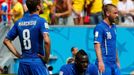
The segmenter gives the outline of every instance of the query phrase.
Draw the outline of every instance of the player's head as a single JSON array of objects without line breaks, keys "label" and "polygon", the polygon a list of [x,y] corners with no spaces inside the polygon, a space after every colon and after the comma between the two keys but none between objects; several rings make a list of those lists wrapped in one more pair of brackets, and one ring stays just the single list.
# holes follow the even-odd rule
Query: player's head
[{"label": "player's head", "polygon": [[14,5],[19,1],[17,0],[11,0],[11,3]]},{"label": "player's head", "polygon": [[78,51],[78,48],[76,47],[72,47],[71,50],[72,55],[75,56]]},{"label": "player's head", "polygon": [[73,57],[69,57],[67,60],[67,64],[74,63],[74,58]]},{"label": "player's head", "polygon": [[26,4],[29,11],[31,13],[38,11],[40,12],[42,9],[43,5],[42,4],[42,0],[26,0]]},{"label": "player's head", "polygon": [[86,70],[88,66],[88,64],[89,62],[87,53],[83,50],[82,49],[78,51],[75,57],[75,62],[76,66],[80,73],[81,72],[82,72]]},{"label": "player's head", "polygon": [[103,6],[103,9],[105,18],[108,18],[109,22],[112,23],[113,23],[117,20],[118,16],[118,10],[116,6],[112,4],[107,4]]}]

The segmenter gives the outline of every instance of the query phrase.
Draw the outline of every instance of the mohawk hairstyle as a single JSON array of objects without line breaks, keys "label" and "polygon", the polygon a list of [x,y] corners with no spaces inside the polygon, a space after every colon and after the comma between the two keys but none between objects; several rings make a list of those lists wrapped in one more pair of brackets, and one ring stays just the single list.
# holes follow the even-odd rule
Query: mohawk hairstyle
[{"label": "mohawk hairstyle", "polygon": [[111,4],[107,4],[103,6],[103,12],[106,17],[106,12],[110,11],[111,9],[111,8],[115,7],[113,8],[117,8],[115,5]]}]

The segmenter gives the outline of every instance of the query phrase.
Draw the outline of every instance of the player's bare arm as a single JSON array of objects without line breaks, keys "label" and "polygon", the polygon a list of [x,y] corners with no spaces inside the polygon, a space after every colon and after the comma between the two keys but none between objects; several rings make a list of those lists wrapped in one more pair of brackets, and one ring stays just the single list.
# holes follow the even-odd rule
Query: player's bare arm
[{"label": "player's bare arm", "polygon": [[37,55],[42,58],[46,64],[47,63],[49,62],[50,50],[50,43],[49,34],[48,33],[44,33],[43,35],[44,39],[44,42],[45,46],[44,44],[45,50],[45,56],[44,56],[40,54]]},{"label": "player's bare arm", "polygon": [[117,50],[116,51],[116,62],[119,68],[120,68],[120,63]]},{"label": "player's bare arm", "polygon": [[102,55],[100,45],[99,43],[95,43],[95,47],[94,45],[96,53],[98,60],[98,64],[99,70],[100,72],[104,72],[105,68],[102,58]]},{"label": "player's bare arm", "polygon": [[44,37],[45,48],[45,52],[46,62],[50,61],[49,60],[50,52],[50,43],[49,34],[48,33],[44,33],[43,37]]},{"label": "player's bare arm", "polygon": [[20,58],[21,56],[12,43],[9,39],[5,38],[3,42],[7,47],[16,57]]},{"label": "player's bare arm", "polygon": [[43,35],[44,39],[44,42],[45,46],[44,44],[45,50],[45,56],[43,56],[40,54],[37,55],[42,58],[46,64],[49,60],[50,52],[50,41],[48,33],[44,33]]}]

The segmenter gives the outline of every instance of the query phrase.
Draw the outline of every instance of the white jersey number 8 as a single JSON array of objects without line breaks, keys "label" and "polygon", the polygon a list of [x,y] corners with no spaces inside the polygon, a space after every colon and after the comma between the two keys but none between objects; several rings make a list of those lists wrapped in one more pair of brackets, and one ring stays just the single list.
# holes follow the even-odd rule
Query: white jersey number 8
[{"label": "white jersey number 8", "polygon": [[30,35],[30,31],[28,29],[24,29],[26,30],[23,30],[23,41],[24,47],[26,50],[31,49],[31,44]]}]

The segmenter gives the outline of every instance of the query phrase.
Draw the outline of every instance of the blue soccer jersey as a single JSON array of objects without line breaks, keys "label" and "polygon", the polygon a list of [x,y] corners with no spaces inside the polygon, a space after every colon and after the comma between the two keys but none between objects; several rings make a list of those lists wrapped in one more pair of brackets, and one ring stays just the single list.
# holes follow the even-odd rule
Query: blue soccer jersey
[{"label": "blue soccer jersey", "polygon": [[46,26],[48,25],[44,19],[39,17],[37,14],[32,14],[34,15],[29,15],[25,16],[16,22],[12,28],[7,35],[6,39],[7,38],[11,40],[15,39],[18,35],[19,36],[20,44],[21,42],[22,53],[22,57],[25,58],[25,57],[27,58],[31,57],[29,58],[34,57],[38,57],[37,54],[41,52],[41,54],[44,50],[42,49],[44,49],[43,42],[43,33],[48,33],[48,29],[47,31]]},{"label": "blue soccer jersey", "polygon": [[102,57],[104,62],[111,62],[109,61],[114,62],[116,61],[116,27],[117,26],[113,25],[111,27],[108,25],[103,21],[95,27],[94,32],[94,43],[100,43],[102,52]]},{"label": "blue soccer jersey", "polygon": [[[77,67],[76,69],[76,64],[65,64],[67,65],[63,65],[60,70],[60,74],[58,75],[79,75],[78,72]],[[84,75],[98,75],[98,70],[96,66],[97,65],[89,64],[85,72],[84,71]]]}]

